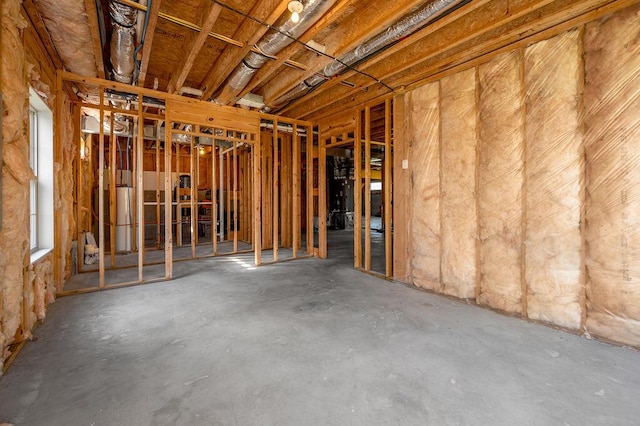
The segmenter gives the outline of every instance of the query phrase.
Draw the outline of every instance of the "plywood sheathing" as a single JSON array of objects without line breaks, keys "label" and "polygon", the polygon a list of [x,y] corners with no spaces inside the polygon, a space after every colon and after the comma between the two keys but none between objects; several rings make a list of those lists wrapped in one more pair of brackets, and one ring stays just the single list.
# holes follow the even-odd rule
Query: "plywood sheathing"
[{"label": "plywood sheathing", "polygon": [[580,30],[575,30],[528,47],[524,53],[526,97],[526,235],[525,274],[527,293],[527,310],[529,318],[557,324],[572,329],[580,328],[582,312],[580,301],[582,279],[581,274],[581,172],[583,167],[582,136],[580,123],[581,55],[579,42]]},{"label": "plywood sheathing", "polygon": [[84,2],[76,0],[34,0],[38,10],[53,41],[65,68],[69,71],[85,76],[97,76],[96,60],[91,42],[92,38]]},{"label": "plywood sheathing", "polygon": [[640,4],[609,17],[587,25],[584,38],[585,60],[585,128],[587,196],[586,205],[586,264],[588,273],[587,286],[587,330],[592,333],[625,343],[640,346]]},{"label": "plywood sheathing", "polygon": [[2,72],[1,88],[3,95],[2,128],[3,144],[2,181],[2,226],[0,233],[0,300],[0,365],[9,356],[8,345],[12,343],[20,329],[22,318],[23,290],[25,275],[25,269],[29,260],[29,181],[33,176],[29,164],[29,151],[25,128],[27,113],[28,88],[26,82],[26,66],[24,50],[20,34],[27,24],[20,14],[20,0],[9,0],[2,3],[2,42],[0,53]]},{"label": "plywood sheathing", "polygon": [[479,131],[478,198],[480,275],[477,298],[478,302],[507,312],[522,312],[521,270],[522,258],[522,201],[524,140],[522,131],[523,121],[521,110],[523,103],[520,55],[514,51],[499,56],[478,68],[480,90],[479,103]]},{"label": "plywood sheathing", "polygon": [[412,170],[413,196],[411,203],[413,214],[411,220],[413,254],[411,260],[412,279],[415,285],[431,290],[440,291],[441,287],[440,281],[441,244],[440,231],[440,121],[439,100],[440,94],[439,83],[437,82],[422,87],[411,93],[411,120],[413,124],[411,137],[413,142],[411,152],[413,165]]},{"label": "plywood sheathing", "polygon": [[443,293],[462,298],[474,298],[476,282],[476,263],[468,260],[476,258],[476,243],[477,229],[475,188],[476,138],[476,84],[475,71],[472,69],[441,80],[441,130],[442,150],[441,154],[442,168],[441,184],[442,204],[441,208],[442,228],[442,252],[449,254],[441,258]]}]

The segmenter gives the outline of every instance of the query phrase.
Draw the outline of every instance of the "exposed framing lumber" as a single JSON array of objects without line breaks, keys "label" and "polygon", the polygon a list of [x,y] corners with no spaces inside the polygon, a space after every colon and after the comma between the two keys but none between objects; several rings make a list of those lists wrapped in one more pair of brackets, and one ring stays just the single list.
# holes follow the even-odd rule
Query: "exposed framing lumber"
[{"label": "exposed framing lumber", "polygon": [[[226,79],[234,69],[268,30],[268,28],[252,20],[245,20],[244,24],[234,33],[234,38],[242,42],[244,46],[239,49],[235,49],[231,46],[226,46],[221,55],[219,60],[213,64],[202,83],[200,88],[204,91],[203,99],[208,100],[216,90]],[[287,8],[289,0],[269,0],[267,1],[259,1],[250,12],[249,15],[265,22],[271,26]]]},{"label": "exposed framing lumber", "polygon": [[93,50],[98,76],[103,79],[105,76],[102,44],[100,36],[100,28],[98,22],[96,5],[95,0],[84,0],[84,3],[86,11]]},{"label": "exposed framing lumber", "polygon": [[354,164],[355,168],[354,175],[354,223],[354,268],[362,268],[362,145],[361,141],[362,131],[362,121],[361,112],[357,111],[356,122],[355,137],[356,141],[354,145]]},{"label": "exposed framing lumber", "polygon": [[214,24],[217,20],[222,10],[222,6],[209,0],[204,0],[205,9],[199,32],[195,34],[191,34],[186,44],[183,57],[178,63],[176,68],[173,73],[167,87],[167,92],[174,93],[180,89],[187,78],[190,71],[193,66],[198,54],[204,45]]},{"label": "exposed framing lumber", "polygon": [[136,161],[133,162],[136,166],[136,172],[137,194],[135,198],[137,200],[138,232],[137,238],[138,242],[137,246],[138,252],[138,279],[141,283],[144,278],[143,276],[145,249],[145,231],[144,208],[144,160],[143,156],[144,134],[144,119],[142,102],[142,98],[138,97],[138,137],[136,143]]},{"label": "exposed framing lumber", "polygon": [[[294,56],[304,48],[298,42],[290,45],[279,54],[277,59],[266,64],[258,71],[254,77],[244,89],[234,92],[233,95],[241,97],[248,93],[264,81],[268,81],[279,69],[283,64],[290,62],[286,59]],[[338,19],[350,4],[353,0],[340,0],[321,18],[308,30],[299,38],[302,43],[306,43],[310,41],[322,31]]]},{"label": "exposed framing lumber", "polygon": [[172,124],[171,109],[166,110],[166,126],[164,146],[165,156],[165,180],[164,184],[165,192],[165,278],[170,280],[173,276],[173,237],[172,190]]},{"label": "exposed framing lumber", "polygon": [[[99,239],[98,243],[99,247],[99,288],[105,288],[105,249],[104,226],[105,221],[104,208],[104,164],[105,158],[104,151],[105,145],[104,136],[104,126],[100,125],[99,144],[99,168],[98,173],[99,185],[98,183],[99,193],[98,197],[99,199]],[[104,88],[99,86],[100,96],[100,106],[104,106]],[[100,107],[100,123],[104,123],[104,110]]]},{"label": "exposed framing lumber", "polygon": [[253,217],[254,221],[253,225],[254,231],[254,257],[256,266],[261,265],[262,237],[261,224],[262,220],[261,213],[262,195],[260,190],[261,186],[261,176],[262,172],[261,157],[261,142],[260,133],[258,131],[256,144],[252,145],[253,159],[253,212]]},{"label": "exposed framing lumber", "polygon": [[370,187],[371,179],[371,145],[370,141],[371,129],[371,107],[366,107],[364,111],[365,113],[365,138],[364,147],[365,161],[364,192],[365,234],[364,257],[364,270],[371,271],[371,191]]},{"label": "exposed framing lumber", "polygon": [[300,233],[300,204],[301,200],[300,189],[300,141],[298,135],[298,126],[294,122],[293,127],[293,135],[292,139],[293,149],[293,173],[292,171],[293,201],[292,212],[293,216],[292,225],[293,229],[292,240],[292,248],[293,258],[298,258],[298,252]]},{"label": "exposed framing lumber", "polygon": [[[386,8],[380,6],[367,8],[364,12],[354,16],[350,26],[359,30],[344,29],[337,31],[334,40],[340,44],[334,47],[332,53],[333,57],[340,57],[360,45],[365,41],[371,38],[373,34],[377,34],[383,31],[403,16],[424,2],[424,0],[410,0],[394,4],[394,6]],[[283,74],[272,79],[264,88],[265,99],[268,104],[295,87],[302,81],[308,79],[334,60],[325,56],[317,55],[307,65],[309,69],[301,75],[299,73],[291,74]],[[336,84],[345,79],[340,77],[336,79]]]},{"label": "exposed framing lumber", "polygon": [[314,166],[313,145],[313,132],[308,130],[306,141],[306,195],[307,213],[306,226],[307,254],[314,255],[314,226],[313,222],[314,216],[314,196],[313,173]]},{"label": "exposed framing lumber", "polygon": [[212,241],[212,248],[214,256],[218,254],[218,226],[217,228],[219,199],[217,179],[218,179],[217,174],[218,150],[215,140],[212,144],[211,158],[212,176],[211,186],[212,190],[211,201],[212,202],[211,209],[212,231],[211,229]]},{"label": "exposed framing lumber", "polygon": [[233,148],[232,152],[233,160],[233,212],[232,216],[233,236],[234,237],[233,244],[233,249],[234,253],[238,253],[238,239],[239,235],[238,226],[238,193],[239,195],[238,186],[238,163],[237,146],[237,142],[233,141]]},{"label": "exposed framing lumber", "polygon": [[[150,60],[155,34],[155,30],[157,25],[161,3],[162,0],[153,0],[150,8],[148,12],[149,16],[147,24],[147,30],[145,36],[145,41],[142,50],[142,56],[140,68],[138,76],[138,86],[144,87],[148,70],[148,67]],[[84,0],[88,2],[92,0]]]},{"label": "exposed framing lumber", "polygon": [[384,218],[385,256],[385,276],[392,279],[393,273],[393,243],[392,220],[393,213],[392,206],[393,189],[392,187],[393,183],[392,168],[393,161],[392,144],[392,130],[393,126],[392,119],[392,103],[390,99],[385,100],[385,147],[384,170],[384,179],[383,183],[384,191]]},{"label": "exposed framing lumber", "polygon": [[273,124],[274,128],[273,132],[272,151],[272,192],[273,196],[272,207],[273,212],[272,215],[272,231],[273,235],[272,239],[273,253],[273,261],[277,263],[279,254],[279,221],[280,217],[279,194],[279,150],[278,121],[274,120]]},{"label": "exposed framing lumber", "polygon": [[326,162],[326,155],[325,140],[320,130],[318,133],[318,203],[318,232],[319,236],[318,240],[318,257],[326,260],[328,251],[327,244],[327,195]]},{"label": "exposed framing lumber", "polygon": [[109,158],[110,157],[109,165],[110,169],[109,178],[109,209],[110,251],[111,267],[115,267],[116,237],[116,215],[117,211],[116,184],[116,145],[118,142],[114,133],[114,115],[111,113],[110,118]]}]

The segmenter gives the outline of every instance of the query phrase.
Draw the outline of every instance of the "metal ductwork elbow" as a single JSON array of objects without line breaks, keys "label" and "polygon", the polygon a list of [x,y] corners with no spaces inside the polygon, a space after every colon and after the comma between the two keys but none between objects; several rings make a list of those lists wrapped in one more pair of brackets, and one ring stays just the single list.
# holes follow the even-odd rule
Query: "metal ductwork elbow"
[{"label": "metal ductwork elbow", "polygon": [[112,31],[110,49],[110,57],[113,70],[113,79],[121,83],[131,84],[135,67],[134,61],[135,41],[136,30],[134,26],[136,22],[137,12],[134,8],[117,2],[113,0],[110,3],[110,14],[112,21]]}]

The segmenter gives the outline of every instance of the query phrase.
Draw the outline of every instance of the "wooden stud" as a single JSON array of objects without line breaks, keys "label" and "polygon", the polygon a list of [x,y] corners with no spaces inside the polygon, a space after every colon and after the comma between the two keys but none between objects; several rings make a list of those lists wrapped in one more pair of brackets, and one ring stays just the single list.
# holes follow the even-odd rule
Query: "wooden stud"
[{"label": "wooden stud", "polygon": [[110,114],[110,157],[109,192],[110,234],[110,250],[111,268],[115,267],[116,237],[117,210],[116,185],[116,144],[118,144],[117,138],[114,133],[114,114]]},{"label": "wooden stud", "polygon": [[172,173],[172,129],[171,110],[167,110],[167,117],[166,117],[164,150],[165,152],[165,277],[170,280],[173,276],[173,212],[172,192],[173,188]]},{"label": "wooden stud", "polygon": [[313,151],[313,132],[311,128],[307,128],[306,149],[306,192],[307,214],[306,228],[307,250],[307,254],[312,255],[314,254],[314,226],[313,222],[314,216],[314,199],[313,170],[314,166]]},{"label": "wooden stud", "polygon": [[99,192],[98,196],[99,200],[99,243],[99,287],[104,289],[105,283],[105,245],[104,226],[105,222],[104,207],[105,202],[104,197],[104,164],[105,160],[104,119],[104,111],[102,107],[104,104],[104,87],[99,87],[100,95],[100,117],[99,152],[99,164],[98,175],[99,181],[98,186]]},{"label": "wooden stud", "polygon": [[354,222],[354,268],[362,268],[362,120],[361,111],[358,111],[356,118],[355,143],[354,150],[354,164],[355,168],[354,175]]},{"label": "wooden stud", "polygon": [[[190,153],[190,191],[189,200],[190,222],[190,237],[192,258],[196,259],[197,228],[197,182],[199,178],[197,171],[196,165],[198,152],[195,146],[195,137],[191,137],[189,145]],[[199,126],[196,124],[196,131],[199,132]]]},{"label": "wooden stud", "polygon": [[215,139],[212,139],[211,164],[212,169],[211,180],[211,186],[212,190],[211,195],[211,216],[212,226],[211,230],[212,244],[213,255],[217,255],[218,251],[218,229],[217,227],[219,198],[217,180],[217,169],[216,165],[218,160],[218,154],[217,143]]},{"label": "wooden stud", "polygon": [[365,107],[365,144],[364,148],[365,152],[365,177],[364,188],[365,194],[364,198],[365,228],[364,265],[364,270],[371,271],[371,189],[370,191],[371,176],[371,111],[370,107]]},{"label": "wooden stud", "polygon": [[233,149],[232,153],[233,157],[233,204],[232,223],[234,240],[233,243],[233,249],[234,253],[238,253],[238,239],[239,235],[238,228],[238,167],[237,142],[233,141]]},{"label": "wooden stud", "polygon": [[385,275],[388,279],[393,277],[393,244],[392,219],[393,213],[392,204],[393,190],[392,186],[393,182],[392,167],[393,162],[392,141],[392,129],[393,125],[392,121],[391,100],[385,100],[385,146],[384,169],[384,213],[383,217],[384,221],[385,251]]},{"label": "wooden stud", "polygon": [[253,212],[254,244],[254,254],[256,267],[261,264],[261,252],[262,248],[261,237],[261,206],[262,202],[260,189],[261,185],[261,141],[260,132],[258,132],[256,136],[256,143],[252,146],[253,158],[253,190],[254,202]]},{"label": "wooden stud", "polygon": [[293,172],[292,176],[293,196],[292,244],[293,258],[297,258],[298,253],[300,230],[300,204],[301,200],[300,189],[300,142],[298,136],[298,126],[294,122],[293,127],[293,138],[292,142],[293,146]]},{"label": "wooden stud", "polygon": [[231,177],[232,170],[231,165],[231,155],[227,150],[225,155],[226,169],[226,186],[227,190],[226,203],[226,230],[227,240],[231,239],[232,232],[231,221],[231,201],[233,196],[232,192]]},{"label": "wooden stud", "polygon": [[[161,247],[161,194],[160,187],[161,183],[160,174],[160,140],[156,138],[156,167],[156,192],[155,196],[156,204],[156,234],[157,248],[160,249]],[[156,135],[159,135],[160,124],[156,121]]]},{"label": "wooden stud", "polygon": [[272,192],[273,196],[272,207],[272,233],[273,261],[278,262],[279,236],[279,176],[278,171],[279,167],[278,165],[279,157],[278,152],[279,148],[278,135],[278,120],[274,120],[273,124],[272,159]]},{"label": "wooden stud", "polygon": [[[83,253],[84,251],[85,238],[83,230],[82,219],[82,212],[83,208],[82,199],[82,195],[83,191],[88,189],[83,188],[84,176],[84,169],[81,157],[85,155],[87,143],[91,140],[91,135],[88,135],[88,141],[84,141],[85,152],[80,153],[80,150],[76,150],[75,156],[76,162],[76,174],[75,191],[76,211],[77,255],[78,259],[77,261],[78,273],[81,273],[83,269],[84,259]],[[81,121],[80,107],[74,107],[74,130],[77,135],[76,141],[83,137],[80,135]],[[86,157],[84,161],[89,161]]]},{"label": "wooden stud", "polygon": [[149,10],[149,16],[147,24],[147,29],[145,37],[145,42],[142,51],[142,56],[139,74],[138,75],[138,86],[144,87],[151,55],[151,51],[154,39],[156,26],[158,21],[160,6],[162,0],[153,0]]},{"label": "wooden stud", "polygon": [[325,140],[320,130],[318,133],[318,195],[318,247],[319,257],[323,259],[327,258],[328,251],[327,244],[327,198],[326,157]]},{"label": "wooden stud", "polygon": [[143,156],[144,134],[144,119],[143,112],[142,97],[138,97],[138,137],[136,143],[137,163],[136,167],[137,177],[136,181],[137,185],[137,195],[133,198],[138,200],[137,206],[138,222],[138,280],[143,283],[143,272],[145,251],[144,200],[144,160]]}]

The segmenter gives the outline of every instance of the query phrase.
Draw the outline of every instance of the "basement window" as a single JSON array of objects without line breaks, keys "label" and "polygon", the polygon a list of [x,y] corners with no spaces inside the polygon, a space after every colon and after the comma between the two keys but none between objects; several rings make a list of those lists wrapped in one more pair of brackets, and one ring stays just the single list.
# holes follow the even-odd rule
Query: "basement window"
[{"label": "basement window", "polygon": [[34,90],[30,88],[29,107],[29,126],[30,164],[35,178],[31,181],[29,198],[30,202],[30,237],[31,259],[32,263],[50,252],[53,247],[53,121],[51,111]]}]

